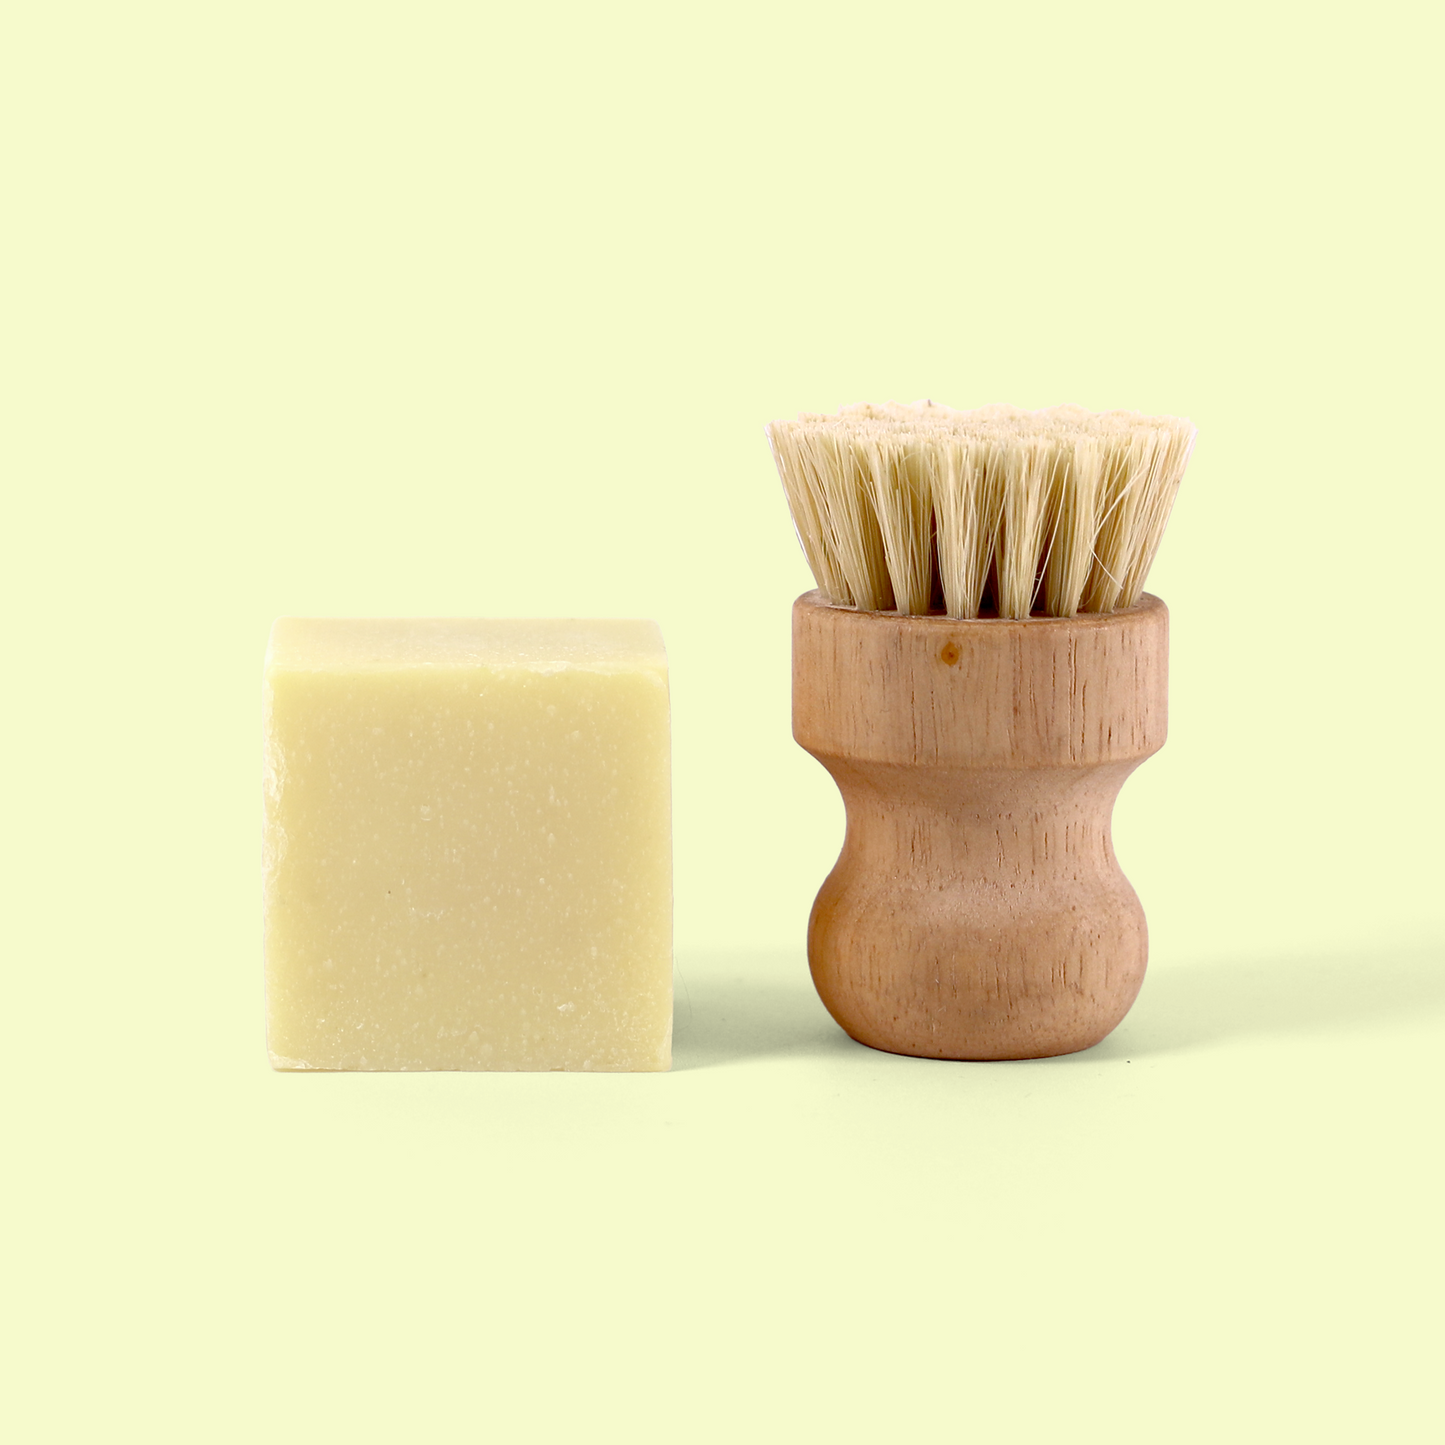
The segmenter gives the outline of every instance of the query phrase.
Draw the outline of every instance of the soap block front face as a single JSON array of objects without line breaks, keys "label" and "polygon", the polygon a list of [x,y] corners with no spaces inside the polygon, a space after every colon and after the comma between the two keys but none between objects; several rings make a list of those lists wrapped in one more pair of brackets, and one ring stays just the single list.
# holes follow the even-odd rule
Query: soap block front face
[{"label": "soap block front face", "polygon": [[660,1070],[670,1067],[672,1004],[669,712],[666,661],[656,624],[640,622],[280,619],[273,629],[265,676],[265,962],[268,1044],[275,1068],[346,1070]]}]

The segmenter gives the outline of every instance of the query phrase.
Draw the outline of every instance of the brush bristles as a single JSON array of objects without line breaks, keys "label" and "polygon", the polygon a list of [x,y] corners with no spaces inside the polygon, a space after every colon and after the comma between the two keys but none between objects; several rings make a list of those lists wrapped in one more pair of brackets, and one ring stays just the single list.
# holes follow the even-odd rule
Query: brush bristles
[{"label": "brush bristles", "polygon": [[1029,412],[997,405],[965,412],[922,401],[912,405],[863,405],[771,424],[766,431],[805,555],[824,598],[836,605],[917,615],[941,609],[954,618],[1054,616],[1121,610],[1136,606],[1163,533],[1196,433],[1191,424],[1178,418],[1121,412],[1094,414],[1072,406]]}]

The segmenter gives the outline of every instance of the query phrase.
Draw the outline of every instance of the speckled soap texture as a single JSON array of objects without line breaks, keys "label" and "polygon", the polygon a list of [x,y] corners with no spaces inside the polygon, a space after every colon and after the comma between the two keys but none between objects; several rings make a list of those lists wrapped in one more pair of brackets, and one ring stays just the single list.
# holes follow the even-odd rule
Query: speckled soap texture
[{"label": "speckled soap texture", "polygon": [[273,627],[264,676],[264,929],[267,1032],[271,1061],[277,1069],[662,1071],[670,1066],[672,909],[668,679],[661,634],[653,622],[282,618]]}]

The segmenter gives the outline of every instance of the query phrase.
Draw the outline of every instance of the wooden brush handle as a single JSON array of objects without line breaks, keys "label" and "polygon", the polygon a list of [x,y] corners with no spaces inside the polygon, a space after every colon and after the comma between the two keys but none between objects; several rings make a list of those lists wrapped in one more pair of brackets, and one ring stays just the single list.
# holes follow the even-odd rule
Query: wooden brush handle
[{"label": "wooden brush handle", "polygon": [[1114,801],[1127,775],[1165,741],[1168,619],[1165,604],[1148,594],[1130,611],[1077,617],[971,621],[865,612],[831,606],[813,591],[798,599],[793,613],[793,735],[832,774],[846,803],[847,833],[841,856],[819,893],[808,926],[809,961],[820,997],[841,1027],[863,1044],[903,1054],[956,1059],[1030,1058],[1073,1052],[1098,1042],[1123,1019],[1142,982],[1148,948],[1142,907],[1115,859],[1109,830]]}]

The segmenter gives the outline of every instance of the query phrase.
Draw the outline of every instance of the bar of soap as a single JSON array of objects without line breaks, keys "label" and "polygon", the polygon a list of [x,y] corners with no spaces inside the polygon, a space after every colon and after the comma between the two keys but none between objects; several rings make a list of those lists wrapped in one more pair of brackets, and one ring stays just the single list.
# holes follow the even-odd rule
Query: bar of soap
[{"label": "bar of soap", "polygon": [[268,1048],[276,1069],[662,1071],[670,1066],[672,904],[668,679],[661,633],[651,622],[282,618],[273,627],[265,668],[264,944]]}]

